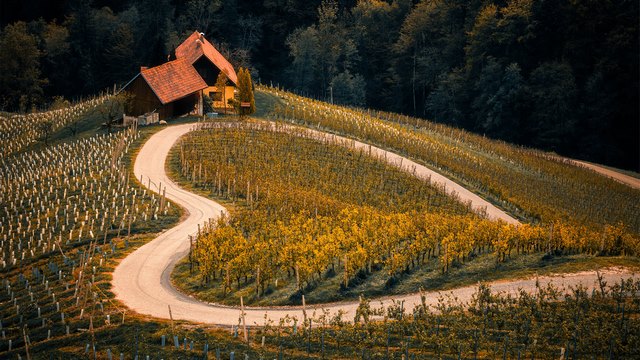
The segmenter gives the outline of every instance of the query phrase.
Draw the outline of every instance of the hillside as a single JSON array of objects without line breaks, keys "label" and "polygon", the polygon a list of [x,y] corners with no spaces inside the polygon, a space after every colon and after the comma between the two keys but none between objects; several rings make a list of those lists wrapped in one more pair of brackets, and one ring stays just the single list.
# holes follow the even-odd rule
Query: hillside
[{"label": "hillside", "polygon": [[[604,330],[616,344],[615,354],[631,355],[636,347],[634,298],[613,300],[622,289],[636,295],[633,281],[607,288],[630,272],[604,269],[600,284],[593,267],[637,269],[637,233],[627,225],[608,224],[606,218],[565,222],[558,217],[540,220],[520,215],[527,227],[496,226],[439,186],[431,187],[413,176],[417,173],[391,160],[393,151],[410,155],[397,146],[398,135],[437,148],[444,143],[458,155],[512,164],[501,171],[525,168],[521,163],[542,164],[539,176],[551,181],[545,171],[553,169],[558,186],[574,179],[577,170],[595,190],[606,189],[614,198],[627,191],[611,180],[557,160],[539,151],[521,149],[453,129],[390,114],[341,108],[265,88],[257,96],[263,118],[243,123],[227,116],[184,138],[182,147],[174,147],[173,173],[187,189],[221,200],[231,211],[231,226],[243,229],[236,237],[282,218],[281,231],[292,231],[297,221],[303,234],[315,227],[318,240],[332,238],[322,228],[341,229],[352,273],[342,272],[339,259],[335,267],[308,253],[297,269],[300,285],[280,273],[280,285],[270,294],[258,291],[264,301],[298,304],[303,293],[310,302],[323,302],[347,278],[339,299],[355,299],[365,293],[366,299],[337,306],[349,310],[349,318],[323,317],[320,310],[292,314],[281,326],[259,324],[261,310],[246,309],[258,317],[249,330],[248,343],[228,332],[180,321],[184,315],[178,303],[172,304],[173,316],[162,302],[155,317],[176,319],[170,322],[131,312],[129,302],[120,303],[121,294],[111,292],[111,276],[119,261],[141,245],[156,246],[158,233],[175,225],[180,212],[169,200],[176,189],[168,178],[152,182],[132,174],[136,151],[162,127],[114,131],[99,128],[99,103],[80,103],[59,113],[30,114],[29,129],[53,118],[50,144],[45,144],[41,133],[26,131],[18,133],[2,160],[2,202],[7,204],[2,218],[3,290],[0,300],[1,354],[8,357],[57,358],[113,357],[120,353],[191,356],[205,353],[246,354],[252,358],[267,356],[315,357],[325,353],[339,359],[390,353],[426,358],[456,354],[515,357],[520,354],[553,355],[563,343],[523,339],[519,321],[500,326],[507,314],[524,310],[519,303],[532,299],[521,293],[516,303],[472,285],[478,281],[527,277],[543,274],[561,284],[577,284],[552,273],[586,271],[575,276],[591,283],[601,295],[591,298],[577,290],[540,288],[530,281],[489,283],[495,291],[520,282],[533,291],[539,310],[574,314],[577,298],[592,307],[578,323],[592,336],[582,336],[571,347],[578,354],[601,354]],[[416,291],[420,287],[431,289],[452,289],[475,310],[492,303],[491,325],[472,334],[460,325],[470,314],[460,312],[458,303],[437,299],[437,292],[408,294],[403,309],[390,300],[386,301],[387,317],[367,298]],[[427,171],[436,170],[507,210],[515,206],[461,180],[465,175],[454,172],[448,158],[438,156],[438,167],[426,160],[435,152],[411,157]],[[252,270],[230,290],[250,303],[257,284],[270,284],[268,261],[262,267],[260,282]],[[334,126],[334,131],[381,147],[351,148],[355,142],[328,135],[324,140],[306,135]],[[192,274],[187,263],[173,281],[197,284],[205,262],[201,258]],[[542,340],[541,332],[570,325],[538,318],[528,335]],[[313,131],[280,125],[280,135],[270,134],[269,117],[312,126]],[[211,176],[223,167],[227,185],[232,176],[241,183],[250,178],[248,193],[244,186],[213,185]],[[613,301],[625,302],[624,328],[609,322]],[[310,239],[291,237],[291,244],[276,245],[281,254],[291,253],[286,248],[305,250]],[[352,242],[355,247],[348,251],[349,238],[356,240],[356,225],[380,242]],[[428,257],[401,250],[415,248],[423,231]],[[539,201],[549,214],[566,212],[557,201]],[[164,266],[159,268],[168,288],[190,303],[193,299],[174,291]],[[443,330],[468,343],[464,347],[455,347]],[[178,254],[188,254],[188,238],[181,237]],[[224,317],[237,318],[238,309],[223,307]],[[169,247],[163,247],[174,263],[181,259]],[[232,229],[222,226],[215,230],[205,227],[201,235]],[[195,229],[206,219],[200,217],[187,223]],[[597,230],[597,245],[584,235]],[[135,276],[154,276],[150,266]],[[384,249],[391,245],[396,256],[387,258]],[[449,324],[434,330],[429,324],[435,321]],[[434,220],[440,225],[439,235],[432,233]],[[448,309],[446,317],[428,309]],[[541,229],[542,236],[519,231]],[[480,228],[487,230],[485,241],[478,237]],[[547,236],[549,224],[553,224],[552,243]],[[554,299],[566,293],[565,302],[557,304]],[[229,305],[237,305],[237,297],[228,297]],[[260,254],[259,242],[249,248]],[[526,206],[512,214],[527,214]],[[572,333],[565,333],[561,339],[572,340]],[[172,227],[163,237],[178,233]],[[17,119],[8,113],[3,122]],[[326,114],[341,119],[331,123]],[[176,340],[181,350],[170,350]],[[460,248],[462,236],[470,242]],[[476,291],[480,304],[470,296]],[[400,328],[407,337],[398,339]],[[453,238],[440,237],[451,231]],[[282,112],[284,103],[291,113]],[[199,207],[188,212],[198,215]]]},{"label": "hillside", "polygon": [[0,359],[23,360],[205,359],[228,360],[300,359],[425,360],[464,359],[640,359],[640,32],[639,1],[519,0],[1,0],[0,5]]},{"label": "hillside", "polygon": [[0,111],[24,111],[48,106],[56,95],[75,99],[128,83],[142,66],[152,67],[174,58],[177,45],[194,31],[203,32],[233,65],[250,69],[255,79],[264,84],[281,85],[302,94],[330,102],[392,111],[437,121],[510,142],[538,148],[589,161],[639,171],[638,145],[639,49],[637,40],[639,3],[632,1],[583,2],[571,0],[448,1],[440,0],[299,0],[277,1],[249,0],[154,0],[82,1],[4,0],[0,7]]},{"label": "hillside", "polygon": [[507,211],[529,222],[550,224],[556,221],[566,221],[601,231],[603,226],[621,223],[631,233],[640,234],[638,191],[627,185],[616,182],[553,154],[496,141],[448,126],[395,114],[335,106],[274,89],[262,88],[266,108],[274,108],[267,116],[276,119],[324,129],[394,150],[449,176],[465,186],[471,188]]}]

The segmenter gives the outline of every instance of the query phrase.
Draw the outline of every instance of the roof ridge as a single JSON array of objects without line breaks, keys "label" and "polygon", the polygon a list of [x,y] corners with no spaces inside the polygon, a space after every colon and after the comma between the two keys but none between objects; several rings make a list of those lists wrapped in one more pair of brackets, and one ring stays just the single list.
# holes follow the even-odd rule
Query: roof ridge
[{"label": "roof ridge", "polygon": [[194,31],[187,39],[176,48],[175,52],[177,58],[183,58],[193,64],[204,56],[215,66],[227,76],[232,83],[237,84],[237,75],[233,66],[217,49],[214,45],[205,38],[203,33],[196,31]]},{"label": "roof ridge", "polygon": [[163,105],[181,98],[207,87],[206,83],[198,73],[195,68],[184,59],[176,59],[157,66],[141,70],[140,74]]}]

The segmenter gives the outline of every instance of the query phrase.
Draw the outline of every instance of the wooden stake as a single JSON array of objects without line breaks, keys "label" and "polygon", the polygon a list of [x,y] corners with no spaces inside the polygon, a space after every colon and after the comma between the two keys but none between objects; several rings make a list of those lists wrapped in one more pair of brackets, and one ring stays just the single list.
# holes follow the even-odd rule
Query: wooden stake
[{"label": "wooden stake", "polygon": [[306,296],[302,295],[302,303],[303,321],[304,321],[303,323],[306,328],[307,319],[306,306],[305,297]]},{"label": "wooden stake", "polygon": [[344,261],[344,281],[345,289],[348,285],[348,278],[347,267],[347,263],[348,259],[346,255],[345,254]]},{"label": "wooden stake", "polygon": [[256,280],[256,294],[259,299],[260,295],[260,268],[258,265],[257,269]]},{"label": "wooden stake", "polygon": [[28,340],[27,342],[26,329],[25,331],[26,326],[22,328],[24,342],[25,344],[25,348],[26,352],[27,360],[30,360],[29,345]]},{"label": "wooden stake", "polygon": [[241,315],[242,319],[243,331],[244,341],[248,343],[248,335],[246,327],[245,314],[243,301],[243,297],[241,295]]},{"label": "wooden stake", "polygon": [[132,218],[133,214],[133,209],[134,207],[135,195],[132,199],[131,206],[129,210],[128,225],[127,234],[127,238],[129,238],[130,237],[131,227]]},{"label": "wooden stake", "polygon": [[172,334],[173,336],[174,334],[174,323],[172,315],[172,313],[170,305],[168,305],[168,308],[171,322]]}]

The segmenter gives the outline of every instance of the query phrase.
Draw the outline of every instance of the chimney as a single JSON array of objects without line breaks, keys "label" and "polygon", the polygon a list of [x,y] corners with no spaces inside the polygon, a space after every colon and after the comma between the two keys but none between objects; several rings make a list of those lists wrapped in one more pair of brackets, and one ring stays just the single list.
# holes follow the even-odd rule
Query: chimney
[{"label": "chimney", "polygon": [[141,66],[140,69],[140,71],[146,70],[149,68],[146,66]]}]

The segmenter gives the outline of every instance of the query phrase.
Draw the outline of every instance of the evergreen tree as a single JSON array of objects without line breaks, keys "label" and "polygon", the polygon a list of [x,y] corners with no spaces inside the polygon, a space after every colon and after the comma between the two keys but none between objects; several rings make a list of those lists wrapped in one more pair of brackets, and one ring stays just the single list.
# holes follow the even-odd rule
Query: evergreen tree
[{"label": "evergreen tree", "polygon": [[[256,109],[255,106],[255,102],[253,90],[253,85],[250,72],[244,68],[240,68],[238,74],[238,99],[235,103],[237,110],[239,115],[244,116],[249,115],[254,113]],[[249,106],[242,106],[249,103]]]}]

